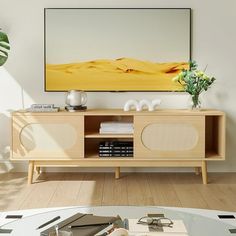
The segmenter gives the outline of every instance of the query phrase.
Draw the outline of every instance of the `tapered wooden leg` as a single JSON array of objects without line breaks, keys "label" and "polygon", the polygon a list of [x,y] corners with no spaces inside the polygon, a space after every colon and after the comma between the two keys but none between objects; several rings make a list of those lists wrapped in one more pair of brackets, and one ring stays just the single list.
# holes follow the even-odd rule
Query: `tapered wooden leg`
[{"label": "tapered wooden leg", "polygon": [[206,161],[202,161],[202,168],[201,166],[202,172],[202,176],[203,184],[207,184],[208,180],[207,175],[207,165]]},{"label": "tapered wooden leg", "polygon": [[36,173],[39,175],[40,173],[40,168],[41,167],[37,166],[35,168]]},{"label": "tapered wooden leg", "polygon": [[200,174],[200,167],[195,167],[195,174],[198,175]]},{"label": "tapered wooden leg", "polygon": [[28,168],[28,184],[31,184],[33,179],[34,167],[34,161],[29,161]]},{"label": "tapered wooden leg", "polygon": [[116,167],[115,172],[115,178],[118,179],[120,178],[120,167]]}]

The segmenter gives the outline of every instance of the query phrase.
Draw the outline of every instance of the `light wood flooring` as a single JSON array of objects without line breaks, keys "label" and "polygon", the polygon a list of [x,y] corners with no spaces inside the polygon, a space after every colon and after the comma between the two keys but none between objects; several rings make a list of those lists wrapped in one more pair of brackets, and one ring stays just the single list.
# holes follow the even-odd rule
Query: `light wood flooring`
[{"label": "light wood flooring", "polygon": [[43,173],[38,177],[37,182],[31,185],[27,185],[27,173],[8,173],[6,174],[0,174],[0,211],[47,207],[90,205],[145,205],[168,206],[197,208],[214,209],[230,211],[236,211],[236,173],[209,173],[209,184],[203,186],[201,177],[191,173],[122,173],[120,179],[114,180],[114,174],[110,173]]}]

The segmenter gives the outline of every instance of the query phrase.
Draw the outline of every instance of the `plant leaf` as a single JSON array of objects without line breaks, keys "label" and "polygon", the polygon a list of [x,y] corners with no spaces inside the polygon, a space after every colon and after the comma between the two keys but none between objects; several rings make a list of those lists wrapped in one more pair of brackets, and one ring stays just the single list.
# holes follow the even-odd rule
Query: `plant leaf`
[{"label": "plant leaf", "polygon": [[0,55],[0,66],[4,64],[6,62],[7,58],[8,57],[1,57]]},{"label": "plant leaf", "polygon": [[[0,57],[3,56],[4,57],[8,57],[8,53],[5,51],[0,49]],[[2,55],[3,54],[5,55]]]},{"label": "plant leaf", "polygon": [[9,44],[5,43],[4,43],[0,41],[0,48],[3,47],[1,48],[6,48],[4,49],[10,50],[10,48]]},{"label": "plant leaf", "polygon": [[6,33],[0,31],[0,41],[2,41],[8,43],[9,43],[8,36],[7,37]]},{"label": "plant leaf", "polygon": [[[0,31],[0,66],[1,66],[7,61],[8,57],[8,52],[6,51],[10,50],[9,42],[8,37],[5,33]],[[4,50],[5,49],[7,50]]]}]

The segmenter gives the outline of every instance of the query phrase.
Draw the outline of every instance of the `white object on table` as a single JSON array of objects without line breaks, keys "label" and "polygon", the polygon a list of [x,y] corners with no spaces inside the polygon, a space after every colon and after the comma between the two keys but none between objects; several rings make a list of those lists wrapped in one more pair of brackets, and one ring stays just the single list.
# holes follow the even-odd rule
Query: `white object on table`
[{"label": "white object on table", "polygon": [[148,100],[144,99],[143,99],[139,102],[138,111],[141,111],[146,107],[149,111],[153,111],[152,103]]},{"label": "white object on table", "polygon": [[152,100],[151,104],[152,102],[152,108],[153,110],[152,111],[157,109],[158,107],[161,103],[161,99],[156,99]]},{"label": "white object on table", "polygon": [[138,110],[138,106],[139,108],[138,101],[136,100],[129,100],[125,103],[124,107],[124,111],[129,111],[133,109],[134,111],[134,108],[137,112]]},{"label": "white object on table", "polygon": [[[53,208],[37,209],[23,210],[8,212],[0,212],[0,227],[3,229],[13,229],[11,236],[27,235],[34,236],[40,236],[40,232],[45,229],[36,230],[37,227],[56,216],[61,216],[61,220],[64,220],[79,212],[88,214],[92,214],[104,216],[118,215],[122,218],[134,219],[136,217],[138,218],[144,216],[148,213],[162,213],[172,219],[179,219],[183,220],[188,232],[189,236],[193,235],[210,236],[208,235],[220,236],[225,235],[226,232],[229,232],[228,229],[232,229],[236,227],[236,223],[235,219],[219,219],[218,215],[222,215],[223,214],[236,216],[236,212],[217,211],[211,210],[186,208],[168,207],[144,206],[146,207],[134,206],[98,206],[94,207],[73,207]],[[158,232],[158,236],[170,236],[177,235],[187,235],[182,233]],[[23,215],[23,218],[17,220],[15,219],[6,219],[5,217],[10,214],[13,215]],[[135,236],[151,235],[151,233],[145,234],[135,234]],[[9,234],[1,234],[1,236],[9,236]],[[54,223],[51,224],[46,227],[51,227]],[[129,236],[134,236],[131,232]]]},{"label": "white object on table", "polygon": [[145,109],[146,107],[148,110],[149,111],[153,111],[157,109],[161,102],[161,100],[159,99],[155,99],[151,101],[150,101],[146,99],[142,99],[141,101],[133,100],[129,100],[125,103],[124,107],[124,111],[129,111],[133,109],[135,109],[137,111],[141,111]]},{"label": "white object on table", "polygon": [[67,92],[66,99],[66,104],[70,106],[81,106],[86,104],[87,100],[87,95],[84,91],[76,90],[70,90]]}]

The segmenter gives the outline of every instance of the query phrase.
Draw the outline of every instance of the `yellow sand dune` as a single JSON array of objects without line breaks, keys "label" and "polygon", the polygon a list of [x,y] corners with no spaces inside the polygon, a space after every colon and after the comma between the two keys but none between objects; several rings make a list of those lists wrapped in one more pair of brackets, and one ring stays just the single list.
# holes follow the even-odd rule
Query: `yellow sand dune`
[{"label": "yellow sand dune", "polygon": [[55,65],[51,64],[46,65],[46,90],[57,91],[75,89],[90,91],[108,90],[113,91],[134,91],[141,90],[152,91],[156,90],[163,91],[178,91],[182,90],[182,87],[172,81],[172,78],[180,72],[184,68],[188,68],[188,63],[184,62],[162,63],[155,63],[147,61],[143,61],[130,58],[118,58],[120,59],[112,60],[102,59],[98,60],[66,64],[59,64]]}]

